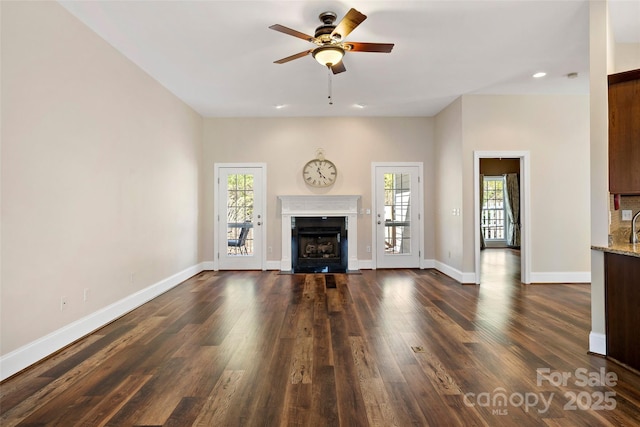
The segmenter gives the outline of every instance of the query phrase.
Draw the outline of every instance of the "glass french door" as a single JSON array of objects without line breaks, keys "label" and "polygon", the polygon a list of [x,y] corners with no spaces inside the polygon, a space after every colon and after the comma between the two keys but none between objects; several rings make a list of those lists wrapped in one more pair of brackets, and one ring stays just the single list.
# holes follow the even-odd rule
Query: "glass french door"
[{"label": "glass french door", "polygon": [[224,166],[216,168],[218,196],[217,201],[217,254],[218,268],[224,270],[242,270],[263,269],[264,263],[263,248],[264,202],[263,186],[264,176],[264,166],[238,166],[228,167]]},{"label": "glass french door", "polygon": [[421,168],[417,166],[387,166],[380,165],[374,166],[375,186],[375,210],[374,215],[376,258],[376,268],[420,268],[421,233],[422,227],[420,223],[422,202],[422,191],[420,187]]}]

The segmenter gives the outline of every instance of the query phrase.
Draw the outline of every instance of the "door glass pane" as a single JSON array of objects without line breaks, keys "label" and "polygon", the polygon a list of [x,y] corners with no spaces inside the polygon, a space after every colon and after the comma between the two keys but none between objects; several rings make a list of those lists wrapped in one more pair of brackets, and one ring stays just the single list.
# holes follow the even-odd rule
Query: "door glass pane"
[{"label": "door glass pane", "polygon": [[254,174],[228,174],[227,179],[227,255],[248,256],[253,255],[253,223],[254,201]]},{"label": "door glass pane", "polygon": [[404,173],[400,174],[384,173],[384,213],[385,235],[384,241],[386,254],[407,254],[411,253],[410,211],[411,191],[411,185],[410,174]]}]

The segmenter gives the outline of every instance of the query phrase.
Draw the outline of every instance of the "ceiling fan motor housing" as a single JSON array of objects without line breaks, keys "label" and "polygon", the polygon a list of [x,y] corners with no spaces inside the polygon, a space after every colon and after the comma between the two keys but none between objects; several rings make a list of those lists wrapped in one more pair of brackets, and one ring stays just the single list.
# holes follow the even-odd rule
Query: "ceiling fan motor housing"
[{"label": "ceiling fan motor housing", "polygon": [[319,18],[324,24],[317,27],[314,36],[322,39],[322,35],[326,37],[331,35],[336,26],[334,23],[337,18],[337,14],[331,11],[327,11],[320,14]]}]

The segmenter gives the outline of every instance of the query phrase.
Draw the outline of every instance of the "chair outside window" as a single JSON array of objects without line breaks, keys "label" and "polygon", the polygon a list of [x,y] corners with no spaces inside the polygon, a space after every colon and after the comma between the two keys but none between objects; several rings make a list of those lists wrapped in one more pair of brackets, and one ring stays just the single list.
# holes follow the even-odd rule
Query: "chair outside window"
[{"label": "chair outside window", "polygon": [[247,237],[249,233],[251,226],[251,222],[246,222],[241,225],[240,231],[236,239],[228,239],[228,247],[230,251],[232,247],[235,254],[243,254],[248,255],[246,244]]}]

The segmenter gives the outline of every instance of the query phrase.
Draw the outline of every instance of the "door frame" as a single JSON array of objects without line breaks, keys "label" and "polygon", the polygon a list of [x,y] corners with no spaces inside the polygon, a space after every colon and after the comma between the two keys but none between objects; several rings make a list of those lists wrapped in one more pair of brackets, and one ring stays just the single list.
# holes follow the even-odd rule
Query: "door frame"
[{"label": "door frame", "polygon": [[[424,248],[424,166],[423,162],[371,162],[371,189],[372,206],[370,218],[371,218],[371,244],[372,270],[377,268],[377,243],[378,236],[375,217],[377,206],[376,169],[378,167],[418,167],[418,194],[420,201],[418,208],[418,239],[418,268],[423,268]],[[412,207],[416,206],[412,202]]]},{"label": "door frame", "polygon": [[480,197],[479,193],[480,179],[480,159],[485,158],[518,158],[520,161],[520,211],[521,233],[521,275],[520,279],[523,284],[531,284],[531,225],[530,166],[530,151],[474,151],[474,202],[473,206],[474,214],[474,247],[475,269],[475,283],[480,285],[480,227]]},{"label": "door frame", "polygon": [[261,249],[260,270],[266,270],[266,253],[267,245],[266,241],[267,211],[267,163],[214,163],[214,228],[213,236],[214,258],[214,263],[213,268],[215,272],[219,270],[219,252],[220,236],[219,237],[220,207],[218,202],[219,192],[220,169],[227,168],[260,168],[262,174],[261,178],[262,184],[260,190],[262,193],[262,205],[260,209],[262,213],[262,222],[263,226],[253,228],[254,232],[254,237],[258,232],[261,240],[260,249]]}]

